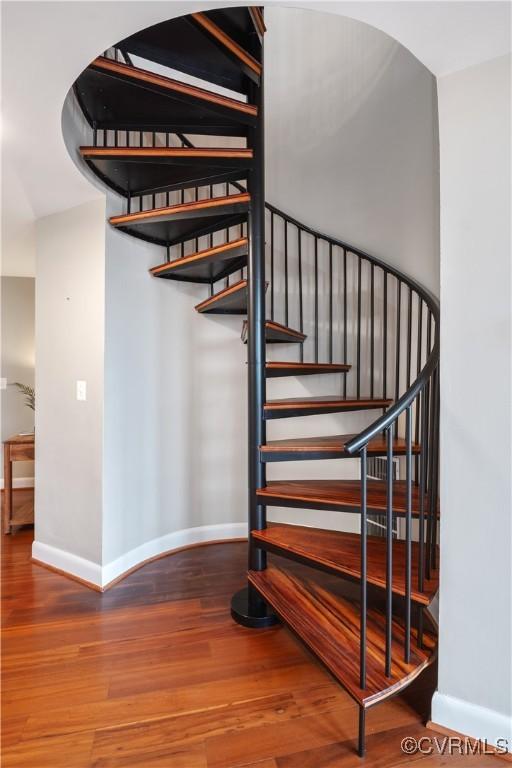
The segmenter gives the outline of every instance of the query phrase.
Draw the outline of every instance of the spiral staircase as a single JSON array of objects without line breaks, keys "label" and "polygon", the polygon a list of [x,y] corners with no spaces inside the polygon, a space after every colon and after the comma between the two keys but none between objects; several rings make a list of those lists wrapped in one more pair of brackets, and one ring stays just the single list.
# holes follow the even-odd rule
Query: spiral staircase
[{"label": "spiral staircase", "polygon": [[[435,299],[419,284],[380,260],[297,221],[264,201],[264,182],[263,13],[258,7],[232,7],[172,19],[132,35],[93,61],[74,83],[75,95],[90,127],[91,145],[78,148],[82,159],[99,180],[124,200],[123,209],[109,221],[116,230],[156,245],[153,278],[205,284],[207,295],[195,308],[198,313],[246,315],[241,340],[247,343],[249,395],[249,565],[246,588],[232,598],[232,615],[241,625],[264,628],[280,620],[297,635],[359,705],[359,755],[365,754],[365,710],[402,690],[436,659],[436,624],[428,609],[438,589],[437,521],[439,308]],[[269,420],[367,411],[367,426],[359,433],[273,440],[266,439]],[[352,458],[359,468],[354,479],[266,481],[267,463]],[[358,534],[266,520],[271,506],[335,511],[357,516]],[[311,375],[338,381],[333,395],[266,399],[267,379]],[[269,349],[284,349],[282,360],[269,359]]]}]

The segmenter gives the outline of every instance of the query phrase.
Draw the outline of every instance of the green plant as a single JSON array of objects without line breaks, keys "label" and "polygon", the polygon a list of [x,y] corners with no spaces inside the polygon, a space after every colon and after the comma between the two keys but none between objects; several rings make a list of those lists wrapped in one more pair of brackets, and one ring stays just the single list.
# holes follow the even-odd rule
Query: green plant
[{"label": "green plant", "polygon": [[15,382],[11,385],[16,387],[25,397],[25,404],[30,408],[35,411],[35,389],[27,385],[17,382]]}]

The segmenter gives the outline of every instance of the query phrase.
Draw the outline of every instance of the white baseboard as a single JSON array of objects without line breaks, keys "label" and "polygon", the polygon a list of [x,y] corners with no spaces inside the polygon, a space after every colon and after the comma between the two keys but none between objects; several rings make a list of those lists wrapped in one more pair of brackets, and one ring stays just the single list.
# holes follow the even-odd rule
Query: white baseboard
[{"label": "white baseboard", "polygon": [[102,589],[128,572],[147,561],[190,545],[248,537],[247,523],[232,523],[196,527],[177,531],[149,541],[131,550],[115,560],[103,566],[58,548],[35,541],[32,548],[32,555],[34,559],[49,566]]},{"label": "white baseboard", "polygon": [[[14,477],[12,481],[12,485],[13,489],[22,488],[30,488],[34,487],[34,477]],[[0,489],[4,489],[4,480],[2,477],[0,480]]]},{"label": "white baseboard", "polygon": [[76,578],[87,582],[99,588],[102,586],[101,566],[98,564],[59,548],[36,541],[32,544],[32,557],[39,562],[49,566],[72,576]]},{"label": "white baseboard", "polygon": [[431,721],[450,730],[482,741],[494,746],[503,747],[503,740],[507,740],[509,751],[512,747],[512,718],[490,709],[464,701],[460,699],[436,692],[432,701]]}]

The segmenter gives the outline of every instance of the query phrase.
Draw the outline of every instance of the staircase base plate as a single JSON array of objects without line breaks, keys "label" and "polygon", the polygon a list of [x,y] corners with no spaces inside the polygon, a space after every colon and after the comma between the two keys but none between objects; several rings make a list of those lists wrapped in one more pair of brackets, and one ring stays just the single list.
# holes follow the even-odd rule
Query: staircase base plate
[{"label": "staircase base plate", "polygon": [[240,625],[251,628],[264,628],[273,626],[279,623],[279,619],[253,589],[246,587],[233,595],[231,602],[231,616]]}]

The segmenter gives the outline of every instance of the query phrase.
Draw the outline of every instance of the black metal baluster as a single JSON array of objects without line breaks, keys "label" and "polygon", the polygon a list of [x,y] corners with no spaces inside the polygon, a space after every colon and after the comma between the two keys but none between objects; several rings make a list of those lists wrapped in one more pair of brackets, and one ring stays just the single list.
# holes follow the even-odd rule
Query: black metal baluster
[{"label": "black metal baluster", "polygon": [[388,335],[388,303],[387,299],[388,287],[388,272],[384,270],[383,275],[384,286],[383,284],[383,365],[383,386],[382,395],[384,399],[387,397],[387,357]]},{"label": "black metal baluster", "polygon": [[[419,535],[418,558],[418,590],[422,593],[424,589],[425,561],[425,517],[424,508],[425,504],[426,454],[424,443],[426,430],[426,392],[424,387],[420,392],[420,405],[419,409],[420,415],[420,473],[419,496]],[[422,648],[423,622],[423,612],[421,608],[418,617],[418,646]]]},{"label": "black metal baluster", "polygon": [[372,262],[371,267],[370,292],[370,353],[370,397],[374,398],[374,383],[375,367],[374,363],[375,341],[375,337],[374,298],[374,265]]},{"label": "black metal baluster", "polygon": [[357,346],[356,357],[356,364],[357,368],[356,375],[356,397],[360,398],[361,368],[361,283],[362,259],[358,256],[357,287],[357,335],[356,342]]},{"label": "black metal baluster", "polygon": [[401,282],[397,277],[397,310],[396,333],[396,342],[395,359],[396,363],[395,378],[395,401],[398,400],[400,383],[400,364],[401,320]]},{"label": "black metal baluster", "polygon": [[360,554],[361,564],[360,599],[360,686],[361,690],[365,690],[366,686],[366,655],[367,625],[367,446],[365,445],[361,451],[361,527],[360,542],[361,550]]},{"label": "black metal baluster", "polygon": [[333,266],[332,243],[329,243],[329,362],[333,363]]},{"label": "black metal baluster", "polygon": [[438,457],[439,435],[439,366],[434,370],[434,401],[433,405],[434,415],[434,429],[432,437],[433,447],[432,486],[431,509],[432,524],[431,531],[431,565],[434,570],[437,568],[437,537],[438,477],[439,468]]},{"label": "black metal baluster", "polygon": [[319,359],[319,301],[318,278],[318,240],[315,235],[314,244],[314,267],[315,289],[314,311],[315,333],[315,362],[318,363]]},{"label": "black metal baluster", "polygon": [[[297,230],[298,234],[298,258],[299,280],[299,329],[302,334],[303,332],[303,292],[302,269],[302,231],[299,227]],[[300,347],[300,359],[302,363],[304,359],[304,345],[303,343],[299,345]]]},{"label": "black metal baluster", "polygon": [[[152,208],[155,209],[156,205],[156,196],[154,192],[152,195]],[[155,146],[156,138],[156,134],[153,130],[152,135],[152,145],[153,149]]]},{"label": "black metal baluster", "polygon": [[93,124],[93,146],[95,147],[97,146],[98,138],[98,132],[96,120]]},{"label": "black metal baluster", "polygon": [[288,278],[288,221],[284,218],[284,261],[285,283],[285,325],[288,326],[289,316],[289,298],[288,293],[289,289]]},{"label": "black metal baluster", "polygon": [[270,311],[271,320],[274,320],[275,294],[274,266],[274,214],[271,210],[270,217],[270,245],[271,287],[271,313]]},{"label": "black metal baluster", "polygon": [[386,677],[391,677],[392,649],[392,621],[393,599],[393,481],[393,456],[394,422],[386,429],[386,456],[387,460],[386,473],[386,650],[385,671]]},{"label": "black metal baluster", "polygon": [[411,603],[412,573],[412,410],[412,406],[408,405],[406,412],[406,559],[405,566],[406,570],[405,577],[405,641],[404,658],[406,664],[410,663],[411,627]]},{"label": "black metal baluster", "polygon": [[[209,235],[209,247],[212,248],[213,246],[213,233],[212,231]],[[213,185],[210,185],[209,188],[209,198],[211,199],[213,196]]]},{"label": "black metal baluster", "polygon": [[[347,363],[347,252],[345,247],[343,250],[343,293],[344,297],[343,302],[343,361]],[[343,397],[346,398],[347,394],[347,376],[343,376]]]},{"label": "black metal baluster", "polygon": [[407,375],[406,379],[407,383],[407,388],[409,388],[411,381],[411,362],[412,350],[411,346],[412,340],[412,290],[409,285],[408,294],[408,309],[407,332]]},{"label": "black metal baluster", "polygon": [[[423,299],[417,294],[418,304],[418,323],[417,346],[417,355],[416,376],[418,379],[421,370],[422,348],[422,342],[423,330],[422,326],[423,308]],[[417,400],[415,410],[415,442],[419,443],[420,427],[420,422],[421,418],[420,413],[419,401]],[[417,453],[415,456],[415,479],[417,483],[420,473],[420,457]]]}]

